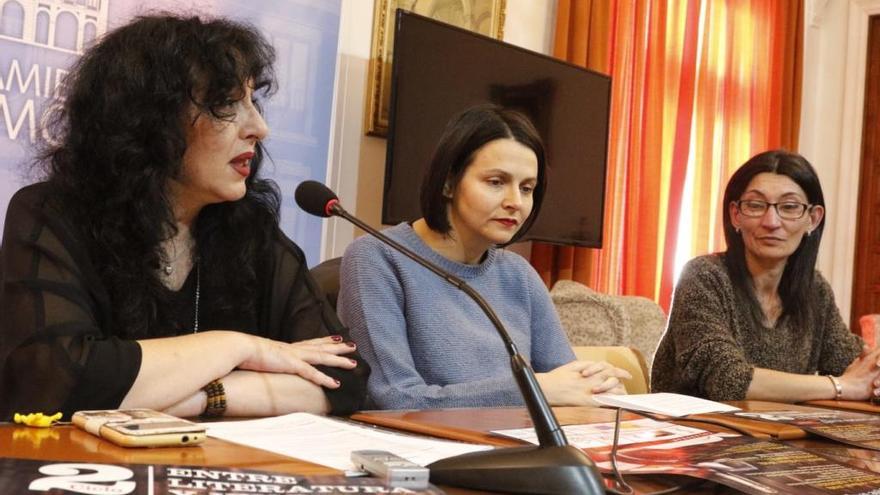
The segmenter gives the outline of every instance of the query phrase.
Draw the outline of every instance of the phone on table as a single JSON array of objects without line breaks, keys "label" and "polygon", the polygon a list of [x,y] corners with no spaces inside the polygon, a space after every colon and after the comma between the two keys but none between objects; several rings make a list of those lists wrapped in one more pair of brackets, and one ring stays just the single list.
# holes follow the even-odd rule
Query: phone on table
[{"label": "phone on table", "polygon": [[77,411],[72,418],[73,423],[84,430],[123,447],[173,447],[198,445],[206,439],[206,429],[202,425],[160,412],[149,409],[126,409],[124,410],[107,410]]},{"label": "phone on table", "polygon": [[351,461],[359,469],[367,472],[376,477],[384,479],[390,486],[420,490],[427,488],[429,481],[429,469],[390,452],[378,450],[358,450],[351,452]]}]

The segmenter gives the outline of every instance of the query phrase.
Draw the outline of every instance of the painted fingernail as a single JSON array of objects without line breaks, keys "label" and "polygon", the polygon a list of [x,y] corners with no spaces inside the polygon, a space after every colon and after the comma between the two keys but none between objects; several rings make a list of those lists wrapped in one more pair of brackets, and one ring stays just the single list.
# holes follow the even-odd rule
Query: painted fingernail
[{"label": "painted fingernail", "polygon": [[346,345],[352,348],[356,348],[356,344],[353,342],[346,342]]},{"label": "painted fingernail", "polygon": [[331,338],[334,342],[340,342],[343,340],[342,336],[338,335],[332,335]]},{"label": "painted fingernail", "polygon": [[357,361],[354,359],[349,359],[349,360],[352,364],[357,365]]},{"label": "painted fingernail", "polygon": [[340,381],[338,379],[334,379],[334,383],[338,386],[340,385]]}]

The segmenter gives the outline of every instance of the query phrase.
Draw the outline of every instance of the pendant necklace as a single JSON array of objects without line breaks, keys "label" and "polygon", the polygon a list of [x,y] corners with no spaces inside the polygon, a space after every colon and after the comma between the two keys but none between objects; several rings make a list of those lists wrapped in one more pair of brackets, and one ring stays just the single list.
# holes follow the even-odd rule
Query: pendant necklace
[{"label": "pendant necklace", "polygon": [[[200,258],[197,254],[191,266],[195,268],[196,274],[196,283],[194,305],[194,310],[193,333],[197,333],[199,330],[200,283]],[[173,275],[175,269],[173,265],[184,253],[192,253],[192,244],[189,249],[182,250],[179,254],[175,251],[176,256],[167,263],[161,265],[161,271],[167,278]]]},{"label": "pendant necklace", "polygon": [[177,245],[171,240],[171,246],[173,249],[174,254],[172,259],[169,259],[168,262],[162,265],[161,269],[165,276],[169,276],[169,277],[173,274],[175,269],[174,265],[177,261],[182,256],[186,253],[192,253],[193,243],[190,243],[187,249],[184,249],[177,253]]},{"label": "pendant necklace", "polygon": [[195,301],[194,306],[194,317],[193,334],[197,333],[199,329],[199,313],[200,291],[200,261],[198,256],[195,261],[196,277]]}]

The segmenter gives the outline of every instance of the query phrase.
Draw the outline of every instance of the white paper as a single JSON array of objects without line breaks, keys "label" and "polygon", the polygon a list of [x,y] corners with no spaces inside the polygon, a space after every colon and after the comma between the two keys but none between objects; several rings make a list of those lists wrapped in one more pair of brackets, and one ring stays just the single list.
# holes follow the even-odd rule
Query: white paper
[{"label": "white paper", "polygon": [[726,404],[690,396],[671,393],[655,393],[651,394],[617,395],[593,395],[595,401],[607,406],[618,407],[633,411],[641,411],[675,417],[681,417],[693,414],[739,411],[740,409]]},{"label": "white paper", "polygon": [[[648,419],[621,421],[618,445],[660,441],[669,442],[674,440],[711,435],[711,433],[701,429]],[[614,422],[605,423],[574,425],[567,425],[562,428],[570,444],[579,448],[596,448],[609,446],[613,443]],[[535,444],[539,444],[533,428],[523,428],[521,429],[500,430],[492,432],[499,434],[523,440]]]},{"label": "white paper", "polygon": [[362,426],[349,422],[306,413],[294,413],[289,415],[253,420],[203,423],[209,436],[338,469],[353,474],[358,473],[350,459],[350,452],[356,450],[386,450],[423,466],[440,459],[469,452],[492,449],[490,446],[463,443],[389,432],[368,426]]}]

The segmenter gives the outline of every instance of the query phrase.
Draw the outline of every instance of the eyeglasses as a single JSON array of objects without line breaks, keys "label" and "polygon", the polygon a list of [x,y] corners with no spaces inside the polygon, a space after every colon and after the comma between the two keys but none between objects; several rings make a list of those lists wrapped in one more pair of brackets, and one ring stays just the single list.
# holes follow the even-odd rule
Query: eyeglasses
[{"label": "eyeglasses", "polygon": [[805,204],[798,202],[790,201],[775,203],[771,203],[761,200],[738,200],[736,204],[740,212],[747,217],[760,217],[764,216],[770,207],[774,207],[779,217],[783,219],[790,220],[800,219],[814,205]]}]

